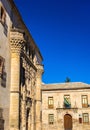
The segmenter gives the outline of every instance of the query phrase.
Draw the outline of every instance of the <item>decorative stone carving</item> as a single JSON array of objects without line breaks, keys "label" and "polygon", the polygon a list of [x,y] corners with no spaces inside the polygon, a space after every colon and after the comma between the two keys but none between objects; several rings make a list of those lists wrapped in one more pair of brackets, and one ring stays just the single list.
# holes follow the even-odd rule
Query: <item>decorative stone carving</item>
[{"label": "decorative stone carving", "polygon": [[20,54],[20,53],[24,46],[25,42],[24,36],[24,32],[22,30],[18,29],[14,28],[16,29],[12,29],[10,33],[10,39],[11,51],[12,53],[16,53]]},{"label": "decorative stone carving", "polygon": [[44,71],[43,66],[44,65],[38,64],[36,65],[37,69],[37,78],[41,78],[42,75]]}]

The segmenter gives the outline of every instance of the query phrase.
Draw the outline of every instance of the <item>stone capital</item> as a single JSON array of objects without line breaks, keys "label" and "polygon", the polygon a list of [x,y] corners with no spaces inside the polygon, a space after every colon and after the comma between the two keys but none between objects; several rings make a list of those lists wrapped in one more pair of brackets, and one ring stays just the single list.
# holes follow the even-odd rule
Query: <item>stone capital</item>
[{"label": "stone capital", "polygon": [[24,32],[22,30],[18,29],[14,28],[16,29],[12,29],[10,32],[10,41],[11,53],[16,53],[20,54],[20,53],[24,46],[25,42],[24,36]]}]

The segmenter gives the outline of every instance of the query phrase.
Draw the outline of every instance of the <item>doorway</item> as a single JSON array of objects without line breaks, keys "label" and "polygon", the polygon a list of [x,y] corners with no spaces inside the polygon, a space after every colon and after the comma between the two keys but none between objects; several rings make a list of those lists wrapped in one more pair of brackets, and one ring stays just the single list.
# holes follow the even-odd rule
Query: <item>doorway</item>
[{"label": "doorway", "polygon": [[68,114],[64,115],[64,130],[72,130],[72,116]]}]

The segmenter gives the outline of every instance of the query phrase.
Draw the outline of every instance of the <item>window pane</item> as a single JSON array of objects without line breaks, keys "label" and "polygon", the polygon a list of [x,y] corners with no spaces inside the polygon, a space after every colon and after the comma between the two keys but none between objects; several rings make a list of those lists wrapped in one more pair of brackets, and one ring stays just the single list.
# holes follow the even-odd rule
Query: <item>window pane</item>
[{"label": "window pane", "polygon": [[53,97],[48,97],[48,108],[53,108],[54,104]]},{"label": "window pane", "polygon": [[49,114],[49,124],[53,124],[54,122],[54,114]]},{"label": "window pane", "polygon": [[88,123],[89,121],[89,117],[88,113],[83,113],[83,123]]},{"label": "window pane", "polygon": [[88,107],[88,99],[87,95],[82,95],[82,107]]}]

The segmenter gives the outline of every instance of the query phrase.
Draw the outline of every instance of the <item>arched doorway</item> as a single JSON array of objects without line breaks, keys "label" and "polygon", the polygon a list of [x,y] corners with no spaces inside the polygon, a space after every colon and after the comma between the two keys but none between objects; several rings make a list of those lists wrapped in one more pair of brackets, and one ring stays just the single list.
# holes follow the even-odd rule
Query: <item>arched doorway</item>
[{"label": "arched doorway", "polygon": [[64,130],[72,130],[72,116],[68,114],[64,115]]}]

